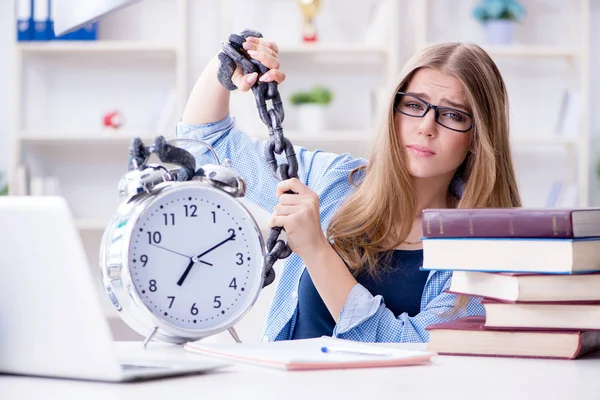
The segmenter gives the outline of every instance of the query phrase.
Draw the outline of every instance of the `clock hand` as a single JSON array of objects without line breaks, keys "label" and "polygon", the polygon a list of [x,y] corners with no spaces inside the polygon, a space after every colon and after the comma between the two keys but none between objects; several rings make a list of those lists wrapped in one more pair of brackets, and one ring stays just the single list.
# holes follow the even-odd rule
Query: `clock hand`
[{"label": "clock hand", "polygon": [[[219,247],[225,243],[235,238],[235,233],[232,233],[230,237],[229,237],[197,256],[195,258],[198,259]],[[177,283],[177,285],[182,286],[183,283],[187,277],[191,269],[194,264],[194,258],[193,258],[192,258],[186,269],[180,278]]]},{"label": "clock hand", "polygon": [[158,245],[153,243],[152,245],[161,249],[171,252],[175,254],[180,255],[191,260],[194,260],[194,262],[198,262],[211,266],[213,266],[213,264],[198,259],[198,257],[191,257],[181,253],[175,251]]}]

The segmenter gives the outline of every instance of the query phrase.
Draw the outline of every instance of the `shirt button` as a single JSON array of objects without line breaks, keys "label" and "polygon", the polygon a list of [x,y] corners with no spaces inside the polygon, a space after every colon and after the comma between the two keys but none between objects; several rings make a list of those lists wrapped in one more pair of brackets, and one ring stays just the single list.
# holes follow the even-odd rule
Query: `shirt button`
[{"label": "shirt button", "polygon": [[269,337],[266,335],[262,337],[262,341],[264,342],[268,342],[269,341]]},{"label": "shirt button", "polygon": [[293,299],[297,299],[298,297],[298,293],[299,292],[296,291],[292,292],[292,297]]}]

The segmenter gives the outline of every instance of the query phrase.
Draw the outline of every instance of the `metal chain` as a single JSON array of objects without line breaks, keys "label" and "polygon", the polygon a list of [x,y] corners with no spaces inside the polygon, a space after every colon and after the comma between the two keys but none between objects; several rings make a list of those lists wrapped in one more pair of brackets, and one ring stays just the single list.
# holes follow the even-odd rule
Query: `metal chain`
[{"label": "metal chain", "polygon": [[172,145],[162,136],[157,136],[152,146],[145,146],[140,138],[134,138],[131,143],[128,151],[129,155],[128,162],[128,171],[136,169],[143,170],[146,166],[146,162],[152,153],[156,154],[161,162],[173,164],[177,165],[181,167],[172,171],[173,179],[177,181],[185,181],[190,180],[194,177],[195,171],[195,159],[192,154],[184,149]]},{"label": "metal chain", "polygon": [[[298,177],[298,164],[295,152],[291,141],[284,136],[281,125],[284,119],[284,109],[276,82],[261,83],[257,81],[251,89],[254,94],[259,115],[263,123],[268,127],[269,137],[265,149],[265,158],[273,176],[279,180],[284,180]],[[237,90],[231,79],[237,65],[241,66],[244,75],[255,72],[263,74],[270,70],[257,60],[247,58],[243,51],[243,44],[248,36],[263,38],[262,34],[252,30],[245,30],[238,34],[229,35],[229,41],[222,44],[222,52],[218,56],[220,63],[218,78],[221,84],[229,90]],[[283,227],[273,227],[267,239],[267,255],[266,260],[267,272],[263,286],[267,286],[273,282],[275,278],[274,263],[278,260],[287,258],[292,252],[288,245],[279,238]],[[285,161],[278,165],[276,155],[285,154]],[[272,108],[268,109],[266,101],[271,101]]]}]

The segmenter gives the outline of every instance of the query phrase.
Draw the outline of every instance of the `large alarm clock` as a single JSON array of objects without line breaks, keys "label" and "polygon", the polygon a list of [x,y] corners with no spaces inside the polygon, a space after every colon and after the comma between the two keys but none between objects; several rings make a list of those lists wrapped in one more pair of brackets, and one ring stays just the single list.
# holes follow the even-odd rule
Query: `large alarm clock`
[{"label": "large alarm clock", "polygon": [[229,165],[210,164],[200,167],[192,180],[182,182],[174,181],[172,173],[163,166],[150,164],[129,172],[121,179],[120,190],[123,200],[104,232],[100,252],[100,264],[104,286],[114,307],[125,322],[136,331],[147,338],[145,345],[153,338],[172,343],[182,343],[196,340],[227,330],[239,341],[232,327],[252,308],[262,288],[265,275],[265,247],[259,227],[250,212],[238,199],[245,194],[245,183]]}]

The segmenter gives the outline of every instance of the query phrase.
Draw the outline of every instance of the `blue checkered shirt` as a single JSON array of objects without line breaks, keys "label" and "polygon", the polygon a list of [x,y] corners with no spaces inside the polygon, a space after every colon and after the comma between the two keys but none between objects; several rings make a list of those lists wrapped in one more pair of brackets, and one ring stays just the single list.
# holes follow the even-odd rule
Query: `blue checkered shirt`
[{"label": "blue checkered shirt", "polygon": [[[430,271],[421,298],[420,313],[412,318],[405,313],[396,317],[386,306],[381,296],[374,296],[359,283],[353,287],[341,312],[333,333],[333,337],[364,342],[428,342],[427,326],[468,315],[484,315],[484,310],[479,298],[470,297],[465,308],[453,310],[458,296],[444,292],[449,288],[452,274],[446,271]],[[176,136],[202,140],[213,146],[221,159],[226,158],[231,159],[231,165],[247,182],[247,199],[271,213],[278,202],[276,195],[277,180],[273,177],[264,157],[265,142],[250,137],[235,127],[235,119],[228,114],[222,121],[200,125],[177,124]],[[310,151],[297,145],[295,149],[299,164],[298,178],[319,195],[321,226],[324,231],[340,204],[354,189],[348,180],[350,171],[367,162],[363,159],[352,158],[349,154],[337,155],[320,150]],[[292,336],[296,321],[298,304],[298,287],[305,265],[299,255],[293,254],[285,260],[278,285],[273,298],[265,326],[263,341],[289,340]],[[199,165],[214,161],[207,152],[194,154]]]}]

